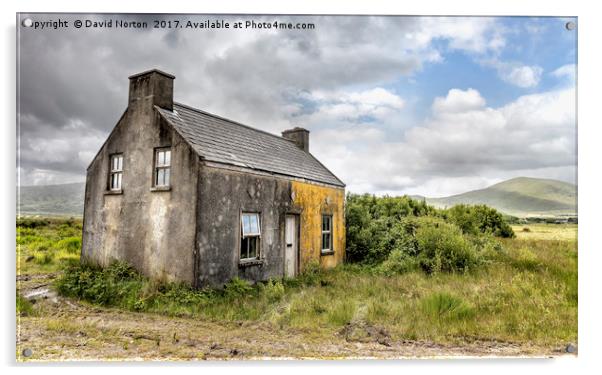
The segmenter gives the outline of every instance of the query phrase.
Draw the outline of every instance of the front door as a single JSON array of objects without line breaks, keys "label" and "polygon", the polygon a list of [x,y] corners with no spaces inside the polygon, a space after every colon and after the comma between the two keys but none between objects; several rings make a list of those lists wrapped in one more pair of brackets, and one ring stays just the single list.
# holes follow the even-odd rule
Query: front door
[{"label": "front door", "polygon": [[284,275],[287,277],[293,277],[297,275],[298,261],[298,216],[294,215],[286,215],[285,236],[285,266]]}]

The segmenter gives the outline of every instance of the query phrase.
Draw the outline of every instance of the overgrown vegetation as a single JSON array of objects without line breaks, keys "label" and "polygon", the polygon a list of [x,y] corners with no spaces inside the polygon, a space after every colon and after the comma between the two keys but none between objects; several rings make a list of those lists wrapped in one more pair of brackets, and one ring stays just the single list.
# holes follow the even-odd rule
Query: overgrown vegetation
[{"label": "overgrown vegetation", "polygon": [[[317,264],[309,264],[298,278],[266,281],[253,285],[235,278],[222,289],[195,290],[183,284],[153,281],[143,277],[126,264],[118,262],[105,269],[77,263],[79,248],[81,222],[54,219],[17,222],[20,247],[21,273],[55,272],[59,267],[64,267],[54,286],[61,295],[103,306],[117,307],[125,310],[204,319],[225,324],[229,322],[263,324],[279,329],[307,332],[322,338],[331,337],[349,325],[363,324],[381,327],[395,340],[423,340],[441,343],[481,339],[556,346],[577,339],[577,268],[576,225],[521,225],[516,227],[517,238],[494,237],[495,231],[485,231],[481,234],[467,233],[442,213],[418,202],[395,198],[378,203],[348,205],[348,210],[355,210],[355,224],[365,219],[371,233],[381,234],[384,238],[370,239],[357,225],[355,234],[377,249],[366,252],[355,242],[356,254],[365,258],[327,271],[321,270]],[[17,308],[22,320],[45,313],[18,295]],[[52,261],[48,265],[25,259],[38,253],[52,253]],[[372,201],[371,196],[359,198]]]},{"label": "overgrown vegetation", "polygon": [[57,281],[56,287],[61,294],[105,306],[113,306],[132,311],[149,312],[173,316],[186,316],[218,322],[251,322],[271,325],[280,329],[298,329],[328,336],[338,332],[347,325],[362,322],[384,328],[394,340],[426,340],[440,342],[459,342],[476,339],[522,342],[545,345],[556,345],[577,340],[577,253],[574,241],[554,241],[502,239],[504,251],[491,250],[487,265],[466,273],[443,272],[428,274],[417,268],[404,272],[386,273],[371,265],[351,264],[324,271],[314,266],[297,279],[271,280],[253,285],[235,278],[222,289],[195,290],[181,284],[147,280],[124,263],[116,263],[105,269],[84,265],[72,265]]},{"label": "overgrown vegetation", "polygon": [[16,219],[16,236],[18,263],[18,272],[30,274],[56,272],[62,265],[78,261],[80,255],[82,226],[81,219],[43,218],[24,218]]},{"label": "overgrown vegetation", "polygon": [[370,195],[358,195],[348,194],[346,205],[347,245],[347,261],[378,265],[379,270],[389,275],[396,272],[407,272],[418,268],[428,273],[447,272],[466,272],[477,267],[484,262],[489,249],[500,248],[492,237],[510,238],[516,236],[502,214],[493,209],[483,205],[470,206],[458,205],[446,210],[438,210],[422,202],[405,197],[377,197]]}]

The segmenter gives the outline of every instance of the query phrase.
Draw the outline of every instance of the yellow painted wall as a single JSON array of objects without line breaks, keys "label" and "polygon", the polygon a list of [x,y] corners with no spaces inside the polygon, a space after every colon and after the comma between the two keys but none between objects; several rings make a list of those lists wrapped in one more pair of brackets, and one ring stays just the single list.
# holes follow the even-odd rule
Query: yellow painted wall
[{"label": "yellow painted wall", "polygon": [[[294,206],[300,213],[300,271],[312,261],[318,261],[323,268],[333,267],[343,262],[345,255],[345,228],[344,209],[345,193],[343,188],[333,188],[302,182],[292,181],[292,194]],[[330,255],[321,255],[321,237],[322,214],[332,215],[332,238],[334,254]]]}]

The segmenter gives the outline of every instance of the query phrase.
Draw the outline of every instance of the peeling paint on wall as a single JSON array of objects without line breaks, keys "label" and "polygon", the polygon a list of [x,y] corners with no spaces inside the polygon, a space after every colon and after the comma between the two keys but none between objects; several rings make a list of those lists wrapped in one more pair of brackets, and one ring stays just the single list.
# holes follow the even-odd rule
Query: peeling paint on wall
[{"label": "peeling paint on wall", "polygon": [[[292,197],[294,197],[294,207],[300,211],[300,261],[301,270],[312,261],[318,261],[322,267],[333,267],[345,260],[345,235],[344,204],[345,196],[344,189],[328,187],[304,182],[292,181]],[[334,253],[330,255],[321,255],[322,227],[322,214],[332,215],[333,223],[333,247]]]}]

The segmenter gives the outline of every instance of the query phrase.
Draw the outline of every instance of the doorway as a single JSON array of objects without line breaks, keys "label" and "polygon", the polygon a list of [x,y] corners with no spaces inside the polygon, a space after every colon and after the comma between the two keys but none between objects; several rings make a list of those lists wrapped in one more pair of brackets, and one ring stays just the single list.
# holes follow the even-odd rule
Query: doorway
[{"label": "doorway", "polygon": [[294,277],[297,275],[299,254],[299,227],[298,222],[299,218],[298,215],[286,215],[285,223],[285,241],[284,270],[285,277]]}]

